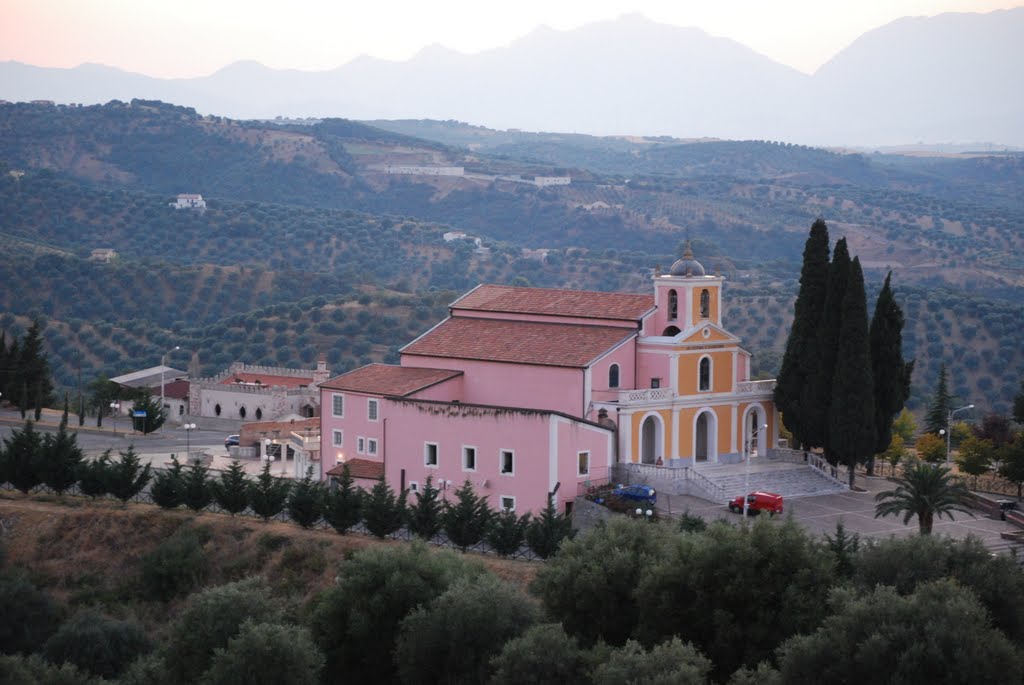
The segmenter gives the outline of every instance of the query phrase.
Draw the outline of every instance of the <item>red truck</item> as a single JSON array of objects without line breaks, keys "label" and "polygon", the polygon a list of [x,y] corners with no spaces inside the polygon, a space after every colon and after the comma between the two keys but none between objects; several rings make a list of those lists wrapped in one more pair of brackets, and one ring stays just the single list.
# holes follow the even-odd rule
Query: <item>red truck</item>
[{"label": "red truck", "polygon": [[[783,514],[783,496],[778,494],[760,491],[756,491],[747,495],[747,506],[749,515],[756,515],[762,512],[766,512],[770,515]],[[743,513],[744,507],[744,500],[743,496],[738,496],[729,502],[728,506],[730,510],[735,513]]]}]

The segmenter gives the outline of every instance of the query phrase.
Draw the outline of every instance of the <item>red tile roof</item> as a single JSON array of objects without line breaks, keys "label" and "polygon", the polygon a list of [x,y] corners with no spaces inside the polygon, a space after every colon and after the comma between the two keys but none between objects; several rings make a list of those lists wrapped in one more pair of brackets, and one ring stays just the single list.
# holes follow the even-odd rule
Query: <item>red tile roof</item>
[{"label": "red tile roof", "polygon": [[443,381],[462,375],[462,371],[408,367],[380,364],[371,364],[328,380],[320,386],[324,388],[356,392],[403,397]]},{"label": "red tile roof", "polygon": [[244,372],[230,374],[220,382],[221,384],[228,385],[232,385],[240,383],[244,384],[259,385],[267,387],[278,386],[282,386],[290,388],[295,388],[312,385],[313,381],[312,375],[308,377],[292,376],[283,376]]},{"label": "red tile roof", "polygon": [[402,354],[582,368],[588,366],[593,360],[636,333],[632,330],[619,327],[529,322],[462,317],[452,317],[400,350]]},{"label": "red tile roof", "polygon": [[[175,399],[188,399],[190,384],[188,380],[175,380],[164,384],[164,393],[165,397]],[[160,386],[158,385],[151,388],[151,392],[155,395],[160,394]]]},{"label": "red tile roof", "polygon": [[451,306],[455,310],[459,309],[480,311],[588,318],[599,318],[637,321],[654,307],[654,296],[650,295],[530,288],[495,285],[481,285],[455,301]]},{"label": "red tile roof", "polygon": [[347,465],[351,476],[356,479],[362,479],[381,480],[384,475],[384,464],[381,462],[358,458],[352,458],[328,470],[326,475],[340,477],[343,473],[344,466]]}]

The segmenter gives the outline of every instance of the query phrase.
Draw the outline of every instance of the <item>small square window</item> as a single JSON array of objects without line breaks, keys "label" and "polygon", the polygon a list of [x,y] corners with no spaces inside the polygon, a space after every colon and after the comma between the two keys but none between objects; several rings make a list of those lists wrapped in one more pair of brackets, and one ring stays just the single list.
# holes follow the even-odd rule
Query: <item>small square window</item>
[{"label": "small square window", "polygon": [[500,506],[502,510],[509,511],[515,511],[516,505],[516,498],[511,496],[502,496],[500,499]]},{"label": "small square window", "polygon": [[378,411],[379,409],[378,404],[378,400],[374,399],[369,399],[367,407],[368,407],[368,420],[373,421],[378,421]]},{"label": "small square window", "polygon": [[438,445],[435,443],[425,443],[424,452],[424,462],[427,467],[438,467]]},{"label": "small square window", "polygon": [[463,462],[462,467],[464,471],[476,471],[476,447],[467,447],[463,446]]},{"label": "small square window", "polygon": [[365,454],[365,437],[357,437],[357,450],[356,450],[358,454]]},{"label": "small square window", "polygon": [[500,454],[500,474],[510,475],[514,474],[514,452],[511,450],[502,450]]},{"label": "small square window", "polygon": [[367,450],[367,454],[372,455],[376,455],[378,451],[378,440],[370,438],[372,439],[367,439],[367,445],[366,443]]},{"label": "small square window", "polygon": [[582,451],[578,453],[578,475],[582,476],[589,475],[589,467],[590,453],[587,451]]},{"label": "small square window", "polygon": [[651,387],[652,389],[656,389],[660,388],[660,378],[652,378],[651,381]]},{"label": "small square window", "polygon": [[410,481],[409,486],[409,492],[414,493],[418,493],[419,491],[419,485],[418,483],[414,481]]},{"label": "small square window", "polygon": [[344,395],[334,394],[332,397],[332,416],[344,418]]},{"label": "small square window", "polygon": [[338,447],[344,447],[343,434],[343,430],[332,430],[332,442],[333,446]]}]

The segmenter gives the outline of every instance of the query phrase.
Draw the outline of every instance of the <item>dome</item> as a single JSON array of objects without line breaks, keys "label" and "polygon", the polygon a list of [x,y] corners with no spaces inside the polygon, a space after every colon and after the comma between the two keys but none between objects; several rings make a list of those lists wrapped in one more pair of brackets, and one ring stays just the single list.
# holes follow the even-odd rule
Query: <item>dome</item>
[{"label": "dome", "polygon": [[705,276],[705,271],[702,265],[695,259],[688,239],[682,258],[674,263],[669,272],[671,276]]}]

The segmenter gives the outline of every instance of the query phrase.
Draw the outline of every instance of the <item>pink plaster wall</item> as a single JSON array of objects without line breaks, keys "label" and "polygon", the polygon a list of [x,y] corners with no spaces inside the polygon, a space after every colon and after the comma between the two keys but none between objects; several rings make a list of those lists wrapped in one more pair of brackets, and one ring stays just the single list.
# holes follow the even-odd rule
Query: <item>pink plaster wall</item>
[{"label": "pink plaster wall", "polygon": [[574,368],[539,366],[411,355],[401,356],[401,365],[406,366],[460,370],[464,372],[462,401],[468,403],[543,409],[568,413],[580,417],[590,399],[583,396],[583,369]]},{"label": "pink plaster wall", "polygon": [[[588,403],[594,401],[608,401],[617,400],[619,390],[636,389],[636,339],[633,338],[600,359],[591,368],[591,397]],[[609,370],[614,363],[619,365],[619,384],[617,388],[609,388]],[[587,417],[594,420],[593,414]]]},{"label": "pink plaster wall", "polygon": [[[647,336],[661,336],[667,326],[674,325],[683,331],[687,326],[689,300],[686,287],[682,284],[663,281],[655,278],[653,282],[656,293],[657,310],[644,321],[643,334]],[[669,309],[669,291],[675,289],[678,299],[677,318],[670,321],[668,317]]]},{"label": "pink plaster wall", "polygon": [[415,393],[411,396],[417,399],[447,401],[460,400],[464,400],[464,375],[462,375],[434,385]]},{"label": "pink plaster wall", "polygon": [[[379,398],[378,421],[370,421],[368,417],[367,402],[370,396],[346,391],[342,392],[321,388],[321,405],[326,410],[322,413],[321,436],[321,468],[324,473],[345,458],[354,458],[379,459],[383,434],[383,425],[385,400]],[[378,455],[357,452],[357,439],[359,437],[378,440]],[[344,418],[335,417],[332,412],[332,397],[335,393],[345,395]],[[337,429],[343,430],[344,444],[340,448],[333,445],[333,432]]]},{"label": "pink plaster wall", "polygon": [[[558,460],[557,479],[561,484],[556,497],[556,505],[561,513],[565,513],[565,503],[574,500],[579,488],[579,484],[589,481],[596,484],[610,482],[610,468],[615,459],[615,438],[613,432],[596,428],[587,424],[556,418]],[[579,462],[578,455],[580,451],[590,451],[590,466],[589,473],[584,475],[579,474],[578,469]]]},{"label": "pink plaster wall", "polygon": [[670,369],[670,355],[661,353],[646,353],[641,346],[639,356],[637,389],[651,388],[651,378],[661,378],[661,388],[667,388],[671,386]]}]

